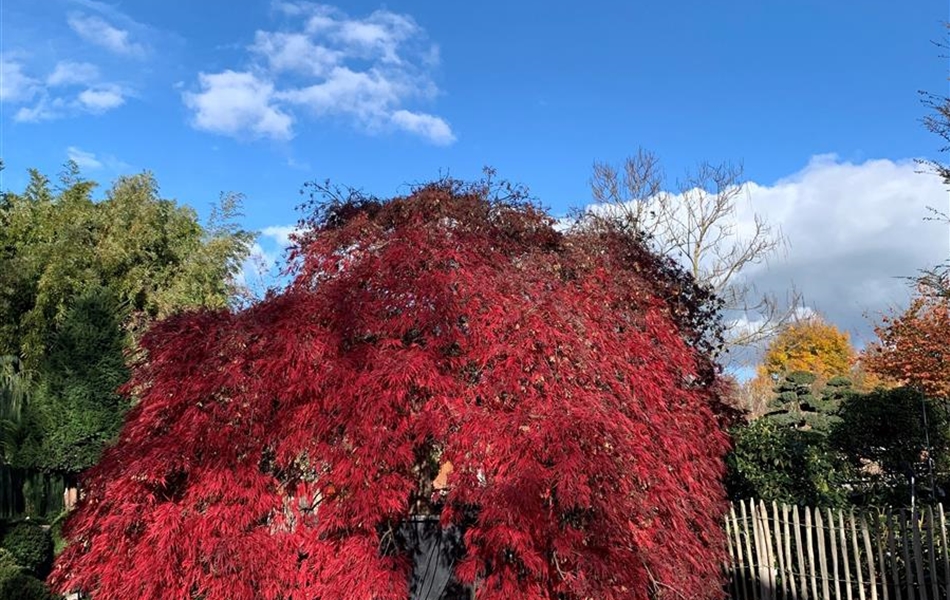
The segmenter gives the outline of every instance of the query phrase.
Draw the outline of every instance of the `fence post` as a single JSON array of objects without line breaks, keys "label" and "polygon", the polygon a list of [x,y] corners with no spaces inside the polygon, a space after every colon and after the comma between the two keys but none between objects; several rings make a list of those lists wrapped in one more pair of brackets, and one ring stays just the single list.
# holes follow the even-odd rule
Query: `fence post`
[{"label": "fence post", "polygon": [[948,547],[947,525],[944,510],[942,504],[938,504],[938,511],[940,526],[940,531],[943,554],[945,587],[945,597],[950,599],[950,547]]},{"label": "fence post", "polygon": [[931,585],[931,591],[932,595],[935,600],[939,600],[939,593],[937,577],[937,571],[935,555],[936,548],[934,532],[934,516],[932,507],[928,505],[926,508],[925,519],[927,526],[927,534],[926,541],[928,546],[927,551],[929,561],[929,565]]},{"label": "fence post", "polygon": [[826,555],[825,532],[820,509],[815,508],[815,520],[816,534],[818,545],[818,557],[822,583],[822,592],[824,600],[833,600],[830,594]]},{"label": "fence post", "polygon": [[[834,598],[841,599],[839,582],[841,581],[839,568],[838,553],[838,548],[834,527],[835,520],[830,508],[826,508],[827,519],[831,529],[830,536],[831,543],[829,544],[832,557],[832,570]],[[845,572],[848,568],[847,563],[847,557],[846,553],[843,557]]]},{"label": "fence post", "polygon": [[904,509],[900,509],[899,514],[902,553],[905,565],[905,588],[908,600],[913,600],[914,581],[911,566],[911,562],[909,553],[910,537],[907,528],[907,521]]},{"label": "fence post", "polygon": [[877,585],[877,578],[875,570],[875,557],[870,539],[869,528],[867,522],[866,515],[862,512],[860,515],[860,523],[868,568],[870,584],[870,592],[871,600],[878,600]]},{"label": "fence post", "polygon": [[925,581],[923,568],[925,559],[923,555],[920,532],[920,513],[916,510],[912,510],[913,536],[915,559],[918,587],[922,600],[928,600],[927,586]]},{"label": "fence post", "polygon": [[856,576],[859,595],[859,600],[866,600],[862,564],[861,564],[856,525],[853,509],[849,509],[849,515],[848,524],[850,525],[851,533],[852,548],[854,556],[854,561],[856,569]]},{"label": "fence post", "polygon": [[811,509],[808,507],[803,507],[805,514],[805,528],[807,548],[811,588],[813,599],[817,600],[818,596],[817,577],[817,571],[814,559],[814,555],[812,519]]},{"label": "fence post", "polygon": [[793,558],[791,550],[791,546],[789,520],[789,508],[786,504],[782,504],[782,518],[784,530],[785,553],[787,569],[787,578],[791,592],[791,600],[798,600],[798,595],[797,591],[795,575],[793,567]]},{"label": "fence post", "polygon": [[[740,510],[745,538],[745,544],[746,554],[748,558],[749,566],[749,576],[752,592],[751,596],[754,600],[758,600],[761,598],[759,589],[754,580],[756,571],[755,568],[755,560],[753,556],[751,541],[753,534],[750,535],[749,524],[745,502],[740,501]],[[755,528],[753,523],[752,531],[754,534]]]}]

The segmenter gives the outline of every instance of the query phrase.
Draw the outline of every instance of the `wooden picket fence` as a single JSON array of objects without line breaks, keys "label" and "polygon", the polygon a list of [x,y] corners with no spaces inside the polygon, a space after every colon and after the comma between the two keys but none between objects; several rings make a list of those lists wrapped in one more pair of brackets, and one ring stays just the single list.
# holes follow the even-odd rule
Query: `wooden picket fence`
[{"label": "wooden picket fence", "polygon": [[744,501],[733,504],[725,522],[730,556],[728,567],[732,599],[741,600],[950,600],[950,557],[946,514],[942,505],[920,507],[913,511],[906,509],[861,511],[822,509]]}]

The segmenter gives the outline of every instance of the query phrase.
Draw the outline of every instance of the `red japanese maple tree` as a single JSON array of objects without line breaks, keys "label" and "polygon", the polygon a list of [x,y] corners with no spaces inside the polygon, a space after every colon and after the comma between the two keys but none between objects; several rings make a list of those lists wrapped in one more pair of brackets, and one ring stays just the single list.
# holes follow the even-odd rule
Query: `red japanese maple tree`
[{"label": "red japanese maple tree", "polygon": [[[677,267],[606,224],[589,220],[563,233],[545,213],[516,194],[499,198],[487,185],[440,181],[384,203],[358,196],[334,197],[318,207],[292,253],[292,285],[246,310],[183,314],[159,324],[143,339],[143,357],[127,390],[139,399],[115,445],[85,477],[85,497],[64,528],[69,543],[49,578],[59,591],[84,590],[95,600],[189,598],[209,600],[294,599],[407,599],[410,558],[393,544],[393,530],[415,514],[433,514],[464,531],[464,554],[454,573],[482,599],[722,598],[723,455],[727,451],[716,370],[707,356],[716,329],[714,301]],[[431,485],[440,470],[449,477],[443,491]]]}]

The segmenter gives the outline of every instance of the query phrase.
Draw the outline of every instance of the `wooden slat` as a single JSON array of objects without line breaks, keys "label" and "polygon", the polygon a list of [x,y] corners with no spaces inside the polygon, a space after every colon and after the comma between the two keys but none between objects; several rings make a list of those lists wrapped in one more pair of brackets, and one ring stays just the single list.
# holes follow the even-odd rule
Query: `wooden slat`
[{"label": "wooden slat", "polygon": [[913,594],[914,586],[914,581],[912,572],[912,568],[909,551],[910,543],[909,535],[907,529],[907,521],[904,509],[899,510],[900,535],[902,554],[904,561],[906,582],[905,583],[905,590],[907,595],[907,599],[911,600],[915,598]]},{"label": "wooden slat", "polygon": [[752,528],[755,556],[755,562],[756,568],[755,575],[759,590],[759,597],[763,600],[770,600],[769,591],[767,585],[767,580],[764,570],[764,552],[761,530],[757,513],[758,513],[756,505],[754,501],[750,499],[748,508],[751,519],[750,524]]},{"label": "wooden slat", "polygon": [[920,531],[919,514],[915,509],[911,515],[911,522],[915,557],[914,560],[916,568],[918,590],[922,600],[929,600],[929,596],[924,576],[924,559],[922,549]]},{"label": "wooden slat", "polygon": [[895,594],[900,597],[900,578],[897,563],[898,557],[895,539],[894,530],[896,523],[891,509],[888,509],[885,516],[886,520],[886,527],[888,546],[890,557],[891,571]]},{"label": "wooden slat", "polygon": [[772,539],[772,527],[769,520],[768,511],[764,501],[760,501],[758,508],[759,520],[761,527],[763,546],[765,551],[766,583],[769,593],[769,598],[777,598],[777,584],[775,574],[775,564],[776,564]]},{"label": "wooden slat", "polygon": [[765,568],[767,562],[767,558],[758,508],[754,500],[749,500],[749,509],[752,519],[751,523],[754,529],[754,548],[756,555],[756,576],[760,589],[760,596],[765,600],[771,600],[770,593]]},{"label": "wooden slat", "polygon": [[783,503],[781,509],[784,532],[784,550],[787,569],[787,580],[788,584],[786,591],[790,590],[790,600],[797,600],[798,596],[792,551],[791,546],[790,525],[789,520],[789,507]]},{"label": "wooden slat", "polygon": [[[741,572],[740,561],[735,549],[733,541],[734,525],[734,520],[730,514],[727,514],[725,518],[725,530],[729,559],[729,585],[731,598],[736,599],[741,599],[741,594],[739,587],[739,583],[740,579],[738,575]],[[730,513],[734,513],[734,509],[730,504]]]},{"label": "wooden slat", "polygon": [[807,565],[804,559],[803,548],[801,537],[801,531],[799,513],[799,509],[797,505],[792,507],[792,520],[794,528],[794,534],[796,549],[796,555],[799,572],[799,581],[801,593],[803,598],[807,596],[806,575],[806,571]]},{"label": "wooden slat", "polygon": [[824,528],[820,510],[815,508],[815,527],[817,542],[819,566],[820,567],[822,586],[822,594],[823,600],[832,600],[830,592],[825,551],[826,549]]},{"label": "wooden slat", "polygon": [[[740,512],[742,520],[742,525],[745,536],[745,548],[749,566],[749,576],[752,592],[751,596],[752,600],[761,600],[760,590],[755,582],[755,560],[753,555],[751,542],[752,534],[750,533],[749,522],[747,514],[746,506],[744,502],[740,502]],[[753,525],[752,531],[756,530]]]},{"label": "wooden slat", "polygon": [[843,512],[839,510],[838,517],[839,529],[838,536],[844,564],[845,564],[844,575],[844,583],[847,600],[853,600],[853,592],[848,555],[849,555],[847,540],[846,529],[843,516]]},{"label": "wooden slat", "polygon": [[877,593],[878,584],[875,566],[875,555],[872,546],[869,528],[865,513],[860,513],[860,524],[865,552],[865,559],[867,563],[869,578],[870,600],[878,600],[878,591]]},{"label": "wooden slat", "polygon": [[[829,545],[831,553],[832,563],[832,574],[833,576],[832,587],[835,598],[840,598],[840,575],[838,553],[838,549],[833,531],[830,536],[831,543]],[[827,507],[826,512],[829,525],[832,529],[835,521],[831,509]],[[847,569],[847,563],[845,563],[845,569]]]},{"label": "wooden slat", "polygon": [[876,516],[873,522],[873,529],[878,560],[879,564],[882,595],[883,600],[890,600],[886,566],[884,536],[883,538],[881,527],[881,518],[883,515],[881,511],[877,511]]},{"label": "wooden slat", "polygon": [[929,562],[929,571],[931,583],[931,595],[935,600],[939,599],[939,591],[937,577],[937,571],[935,555],[936,547],[934,533],[934,514],[931,506],[927,506],[925,513],[925,522],[927,526],[927,532],[926,539]]},{"label": "wooden slat", "polygon": [[787,579],[785,557],[782,536],[782,524],[777,503],[773,500],[771,508],[773,527],[775,557],[778,564],[778,575],[775,588],[775,598],[787,598]]},{"label": "wooden slat", "polygon": [[814,558],[814,553],[812,519],[811,509],[807,507],[803,507],[805,514],[805,528],[808,560],[811,589],[811,598],[817,600],[818,596],[817,577],[816,566]]},{"label": "wooden slat", "polygon": [[852,546],[857,583],[858,594],[859,600],[866,600],[866,595],[864,585],[864,580],[857,534],[856,522],[853,509],[849,509],[849,514],[848,525],[850,526]]},{"label": "wooden slat", "polygon": [[950,547],[948,544],[947,525],[943,505],[938,503],[938,514],[940,527],[939,529],[941,537],[941,546],[943,550],[944,575],[945,587],[945,593],[944,597],[950,599]]}]

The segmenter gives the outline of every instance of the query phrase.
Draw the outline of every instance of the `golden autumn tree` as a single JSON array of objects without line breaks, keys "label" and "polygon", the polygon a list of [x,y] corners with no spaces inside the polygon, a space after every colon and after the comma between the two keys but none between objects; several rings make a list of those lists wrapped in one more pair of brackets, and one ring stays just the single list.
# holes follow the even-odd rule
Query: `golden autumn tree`
[{"label": "golden autumn tree", "polygon": [[849,374],[856,356],[847,333],[817,316],[812,316],[798,321],[783,328],[768,345],[763,362],[759,369],[760,375],[770,379],[797,371],[804,371],[812,373],[822,379]]},{"label": "golden autumn tree", "polygon": [[950,351],[947,346],[950,341],[950,298],[922,290],[921,294],[913,300],[907,311],[895,318],[885,318],[876,331],[880,340],[869,348],[864,359],[869,369],[881,375],[892,378],[915,387],[928,396],[935,398],[950,398]]}]

